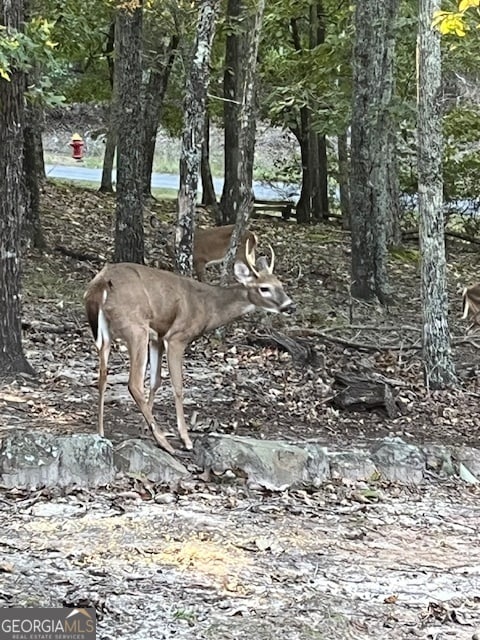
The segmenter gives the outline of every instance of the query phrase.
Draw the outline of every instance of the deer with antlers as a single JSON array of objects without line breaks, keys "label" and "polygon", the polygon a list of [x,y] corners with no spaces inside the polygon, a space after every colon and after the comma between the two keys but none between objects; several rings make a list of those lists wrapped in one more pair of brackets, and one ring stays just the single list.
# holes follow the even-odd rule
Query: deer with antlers
[{"label": "deer with antlers", "polygon": [[[227,324],[258,308],[272,312],[293,312],[294,304],[284,291],[282,283],[273,273],[274,253],[272,247],[270,264],[263,258],[254,263],[254,250],[246,243],[246,260],[235,262],[234,273],[238,284],[225,287],[211,285],[173,273],[131,263],[119,263],[105,266],[90,283],[84,295],[87,316],[99,355],[99,378],[98,434],[104,436],[104,400],[107,377],[107,367],[112,338],[120,338],[127,344],[130,361],[128,388],[158,444],[170,453],[175,453],[165,435],[157,426],[152,413],[155,394],[161,383],[161,359],[165,351],[174,395],[178,432],[186,448],[193,448],[184,417],[182,368],[184,352],[188,344],[206,332]],[[150,364],[150,389],[147,401],[144,392],[144,381],[148,360]]]}]

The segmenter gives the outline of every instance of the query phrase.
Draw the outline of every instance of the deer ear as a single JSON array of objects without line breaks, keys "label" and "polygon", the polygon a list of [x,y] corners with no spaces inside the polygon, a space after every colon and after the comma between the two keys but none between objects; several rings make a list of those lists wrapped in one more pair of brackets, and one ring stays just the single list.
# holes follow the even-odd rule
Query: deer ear
[{"label": "deer ear", "polygon": [[269,271],[269,266],[267,261],[265,257],[261,256],[256,261],[256,266],[257,270],[262,271]]},{"label": "deer ear", "polygon": [[246,264],[240,261],[236,261],[234,265],[234,274],[237,281],[244,285],[250,284],[255,281],[255,277]]}]

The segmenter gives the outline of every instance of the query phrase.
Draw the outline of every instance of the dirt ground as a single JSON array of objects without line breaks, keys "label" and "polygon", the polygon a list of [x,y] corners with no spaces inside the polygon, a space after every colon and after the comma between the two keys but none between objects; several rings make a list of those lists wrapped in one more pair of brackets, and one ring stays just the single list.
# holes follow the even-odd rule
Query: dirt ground
[{"label": "dirt ground", "polygon": [[176,638],[185,639],[282,639],[386,638],[471,639],[480,631],[480,549],[478,542],[480,514],[478,491],[438,482],[418,490],[379,487],[369,500],[357,487],[328,485],[311,495],[301,491],[275,495],[254,492],[238,486],[192,484],[176,495],[152,491],[150,500],[120,486],[97,492],[76,491],[66,495],[6,495],[1,503],[4,524],[0,536],[0,606],[95,606],[98,617],[99,639],[124,637],[136,640]]},{"label": "dirt ground", "polygon": [[[278,495],[254,491],[231,479],[209,483],[193,479],[173,493],[130,479],[98,492],[3,492],[0,497],[3,525],[0,534],[0,601],[4,606],[92,604],[101,618],[99,637],[237,639],[249,634],[253,640],[335,638],[473,638],[480,626],[479,487],[433,477],[428,485],[417,489],[387,486],[379,482],[329,485],[313,493],[293,492]],[[206,430],[296,441],[314,440],[348,446],[370,436],[399,435],[411,443],[434,442],[480,446],[480,429],[477,373],[479,353],[460,320],[460,288],[477,280],[477,250],[461,242],[449,245],[449,286],[454,353],[461,384],[458,390],[440,393],[424,390],[419,357],[420,315],[418,254],[415,244],[390,256],[396,303],[389,311],[349,301],[349,236],[335,223],[308,228],[264,218],[252,222],[263,243],[271,242],[277,254],[277,272],[299,308],[293,317],[267,317],[257,314],[198,341],[189,351],[185,363],[185,404],[193,436]],[[82,295],[87,282],[111,255],[113,232],[113,198],[90,191],[46,184],[42,198],[42,217],[49,249],[44,254],[28,249],[25,262],[24,309],[25,350],[38,375],[5,385],[0,390],[0,428],[35,428],[67,433],[94,432],[96,411],[96,356],[83,314]],[[381,374],[389,379],[402,411],[390,419],[383,411],[349,412],[332,407],[337,372],[361,375]],[[126,392],[127,358],[120,345],[112,356],[105,419],[107,436],[115,440],[140,433],[143,421]],[[306,340],[317,356],[316,362],[302,367],[268,341],[272,329]],[[176,420],[167,375],[154,409],[160,423],[172,432]],[[147,228],[147,262],[158,267],[169,261],[156,231]],[[173,205],[159,202],[148,212],[172,221]]]}]

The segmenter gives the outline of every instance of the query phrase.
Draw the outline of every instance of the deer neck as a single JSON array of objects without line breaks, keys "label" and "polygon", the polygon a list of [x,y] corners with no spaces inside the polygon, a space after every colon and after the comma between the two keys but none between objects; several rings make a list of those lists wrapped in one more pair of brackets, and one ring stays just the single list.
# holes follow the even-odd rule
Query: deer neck
[{"label": "deer neck", "polygon": [[248,289],[241,285],[236,285],[228,287],[212,287],[213,291],[211,293],[207,311],[208,311],[207,324],[206,330],[211,330],[227,324],[238,318],[239,318],[255,309],[255,305],[251,303],[248,297]]}]

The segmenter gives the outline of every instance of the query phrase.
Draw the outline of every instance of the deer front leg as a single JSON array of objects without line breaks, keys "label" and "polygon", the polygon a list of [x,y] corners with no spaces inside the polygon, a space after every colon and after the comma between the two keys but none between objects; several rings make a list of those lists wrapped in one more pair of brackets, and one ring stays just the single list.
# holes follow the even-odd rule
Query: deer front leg
[{"label": "deer front leg", "polygon": [[182,370],[184,350],[186,345],[181,341],[173,339],[165,342],[165,348],[172,387],[173,388],[176,411],[178,432],[186,448],[192,450],[193,446],[187,430],[184,414],[183,405],[183,391]]},{"label": "deer front leg", "polygon": [[175,451],[166,438],[165,434],[159,430],[155,422],[150,405],[146,401],[144,393],[144,382],[148,351],[148,330],[130,336],[126,341],[128,345],[130,360],[130,369],[128,387],[130,393],[144,417],[147,424],[151,430],[154,438],[161,447],[174,456]]}]

